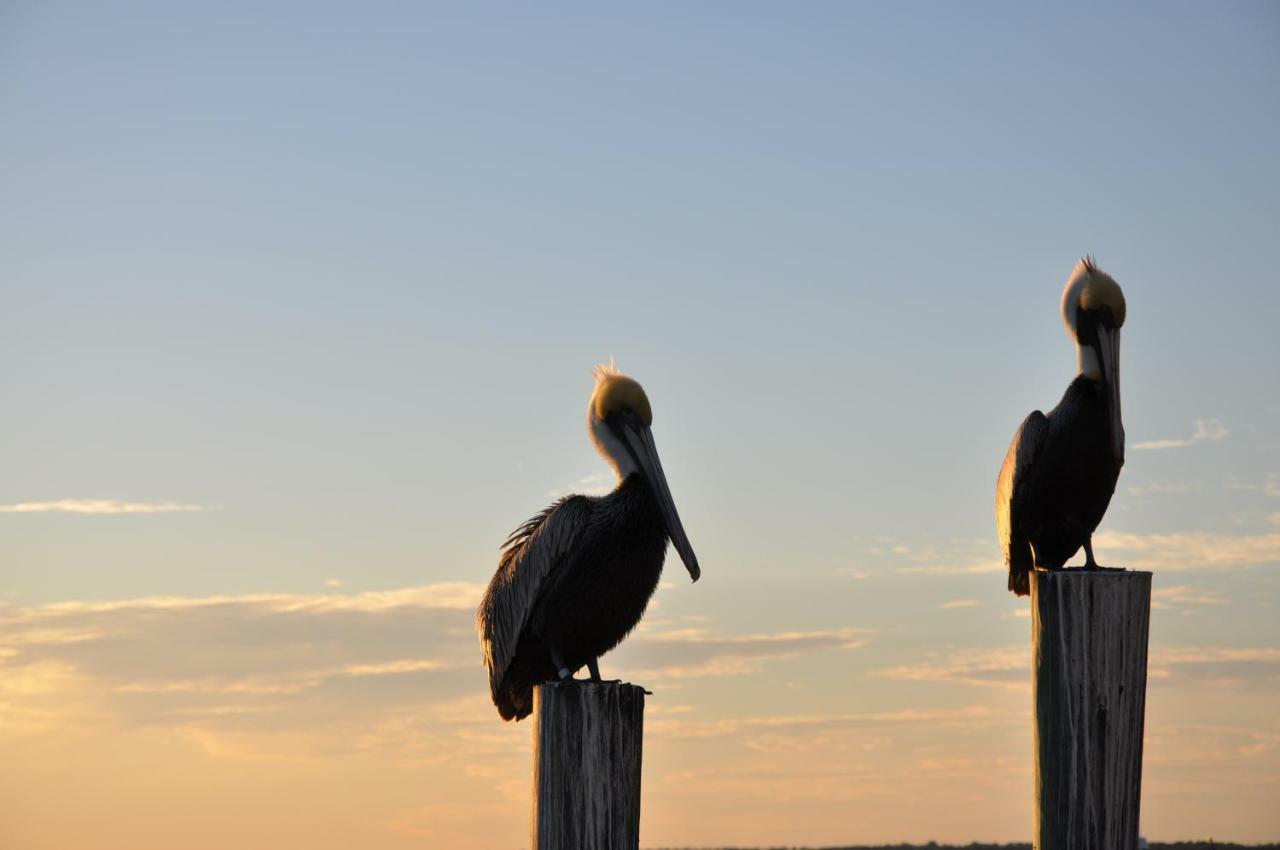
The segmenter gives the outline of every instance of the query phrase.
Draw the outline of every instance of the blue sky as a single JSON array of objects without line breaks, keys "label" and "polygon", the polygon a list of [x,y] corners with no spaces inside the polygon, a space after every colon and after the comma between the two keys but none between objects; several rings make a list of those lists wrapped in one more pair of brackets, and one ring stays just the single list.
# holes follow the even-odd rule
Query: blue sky
[{"label": "blue sky", "polygon": [[[1053,7],[1006,4],[705,4],[627,9],[308,4],[8,4],[0,12],[0,317],[0,393],[10,401],[0,432],[0,506],[92,499],[199,509],[138,513],[0,512],[0,594],[14,612],[73,601],[364,593],[488,579],[504,535],[558,493],[607,483],[584,431],[591,365],[612,355],[648,388],[667,474],[706,575],[695,588],[670,573],[653,615],[658,629],[704,629],[708,641],[809,630],[849,644],[843,629],[867,630],[860,649],[750,663],[686,703],[700,717],[852,706],[872,712],[984,704],[958,684],[906,685],[943,662],[1025,643],[1027,624],[1004,591],[990,510],[996,472],[1014,430],[1029,410],[1053,406],[1074,371],[1074,352],[1056,314],[1061,286],[1078,256],[1091,252],[1123,285],[1130,305],[1122,362],[1128,461],[1098,546],[1099,559],[1158,569],[1153,643],[1265,659],[1239,680],[1268,686],[1247,700],[1263,718],[1280,704],[1273,602],[1280,551],[1280,406],[1276,221],[1280,219],[1280,12],[1265,3]],[[701,834],[656,792],[654,840],[736,841],[713,817]],[[1153,695],[1153,721],[1219,728],[1230,709]],[[1167,838],[1211,818],[1171,790],[1146,797]],[[138,674],[66,657],[92,695]],[[467,668],[450,687],[414,679],[421,703],[484,688],[482,675]],[[880,838],[1015,838],[1016,828],[909,836],[886,822]],[[851,840],[814,792],[815,841]],[[417,657],[388,635],[352,664]],[[1276,785],[1278,738],[1265,739],[1254,781]],[[1277,822],[1259,806],[1241,837],[1275,837]],[[783,680],[808,688],[798,704],[761,696]],[[758,840],[804,840],[785,820]],[[1173,676],[1170,695],[1204,685]],[[732,783],[705,807],[736,801]],[[729,743],[705,764],[732,763]],[[467,635],[443,654],[473,652]],[[525,730],[504,732],[522,753]],[[31,847],[57,843],[36,829]]]}]

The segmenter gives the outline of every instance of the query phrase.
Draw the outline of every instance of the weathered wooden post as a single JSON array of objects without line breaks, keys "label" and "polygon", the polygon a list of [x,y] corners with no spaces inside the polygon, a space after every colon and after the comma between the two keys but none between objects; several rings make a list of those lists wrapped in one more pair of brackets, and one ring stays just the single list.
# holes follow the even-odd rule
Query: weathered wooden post
[{"label": "weathered wooden post", "polygon": [[1033,833],[1037,850],[1137,850],[1140,800],[1151,583],[1151,572],[1070,570],[1032,573],[1032,673],[1033,683],[1036,813]]},{"label": "weathered wooden post", "polygon": [[644,688],[629,683],[570,681],[543,684],[535,689],[533,716],[533,802],[531,841],[533,850],[639,850]]}]

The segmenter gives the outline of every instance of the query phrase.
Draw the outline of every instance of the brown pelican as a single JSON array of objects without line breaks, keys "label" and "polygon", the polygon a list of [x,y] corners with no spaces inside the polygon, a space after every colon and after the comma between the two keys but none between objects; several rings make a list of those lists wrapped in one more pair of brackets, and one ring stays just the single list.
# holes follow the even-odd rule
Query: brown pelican
[{"label": "brown pelican", "polygon": [[605,497],[566,496],[517,528],[505,541],[497,569],[478,608],[476,621],[488,670],[492,698],[502,718],[520,720],[532,711],[532,687],[557,677],[564,680],[586,664],[592,680],[600,680],[597,658],[617,645],[637,625],[659,581],[669,537],[695,582],[701,571],[672,500],[651,432],[652,414],[650,403],[640,384],[611,365],[595,368],[596,385],[588,408],[588,429],[595,446],[617,474],[617,487]]},{"label": "brown pelican", "polygon": [[1077,263],[1065,287],[1061,303],[1062,318],[1078,347],[1078,373],[1057,406],[1046,415],[1036,410],[1025,419],[1012,440],[998,478],[995,507],[997,527],[1009,571],[1008,588],[1017,595],[1028,595],[1031,568],[1059,570],[1083,545],[1088,569],[1102,569],[1095,560],[1090,538],[1109,505],[1124,459],[1124,431],[1121,419],[1119,379],[1120,330],[1126,318],[1125,299],[1115,279],[1099,269],[1090,257]]}]

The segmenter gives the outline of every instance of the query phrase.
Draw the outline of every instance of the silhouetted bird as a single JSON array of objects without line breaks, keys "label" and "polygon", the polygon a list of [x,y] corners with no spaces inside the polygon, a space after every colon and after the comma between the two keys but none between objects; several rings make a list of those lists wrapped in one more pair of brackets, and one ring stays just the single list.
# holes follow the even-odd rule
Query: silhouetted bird
[{"label": "silhouetted bird", "polygon": [[1058,405],[1046,415],[1036,410],[1025,419],[1014,437],[998,477],[995,507],[997,527],[1008,568],[1008,588],[1019,596],[1028,594],[1031,568],[1058,570],[1083,546],[1086,554],[1085,569],[1098,569],[1090,538],[1108,508],[1124,459],[1124,431],[1121,419],[1119,376],[1120,330],[1127,314],[1124,296],[1116,281],[1087,258],[1077,264],[1064,289],[1061,304],[1062,319],[1078,346],[1078,373]]},{"label": "silhouetted bird", "polygon": [[695,582],[701,571],[676,510],[651,433],[652,410],[642,386],[610,365],[595,368],[596,385],[588,409],[588,430],[598,450],[616,471],[618,484],[612,492],[599,498],[570,494],[517,528],[504,544],[498,567],[477,612],[477,623],[494,702],[504,719],[522,719],[532,711],[532,687],[549,680],[568,678],[585,663],[593,680],[600,680],[597,658],[617,645],[640,620],[659,581],[669,537]]}]

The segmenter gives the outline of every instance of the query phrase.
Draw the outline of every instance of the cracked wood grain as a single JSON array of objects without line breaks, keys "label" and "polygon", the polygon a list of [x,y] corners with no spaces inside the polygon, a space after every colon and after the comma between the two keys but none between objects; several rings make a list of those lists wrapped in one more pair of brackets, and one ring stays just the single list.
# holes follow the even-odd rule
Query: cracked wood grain
[{"label": "cracked wood grain", "polygon": [[1130,850],[1138,845],[1151,577],[1149,572],[1089,572],[1071,570],[1033,573],[1031,585],[1035,784],[1034,838],[1036,850]]},{"label": "cracked wood grain", "polygon": [[569,681],[542,684],[535,689],[533,713],[533,804],[530,845],[536,850],[639,850],[644,689],[630,683]]}]

